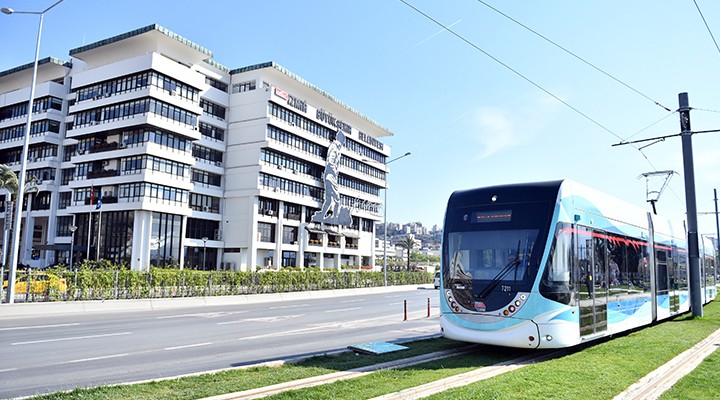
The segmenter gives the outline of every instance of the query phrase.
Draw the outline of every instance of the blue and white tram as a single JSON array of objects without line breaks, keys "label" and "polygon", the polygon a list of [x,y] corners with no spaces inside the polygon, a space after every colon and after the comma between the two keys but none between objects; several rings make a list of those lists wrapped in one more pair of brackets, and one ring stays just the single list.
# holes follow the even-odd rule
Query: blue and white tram
[{"label": "blue and white tram", "polygon": [[[650,213],[569,180],[506,185],[454,192],[449,199],[445,216],[442,251],[440,318],[443,335],[454,340],[524,348],[560,348],[574,345],[652,323],[690,310],[688,251],[683,226],[676,226]],[[704,256],[708,243],[704,241],[700,246],[704,304],[716,298],[716,268],[711,256]]]}]

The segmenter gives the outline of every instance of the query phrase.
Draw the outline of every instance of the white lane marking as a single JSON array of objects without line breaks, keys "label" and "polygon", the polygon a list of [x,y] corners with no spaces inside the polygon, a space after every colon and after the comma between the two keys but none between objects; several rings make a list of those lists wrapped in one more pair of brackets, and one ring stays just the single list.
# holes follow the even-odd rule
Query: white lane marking
[{"label": "white lane marking", "polygon": [[331,310],[326,310],[325,313],[344,312],[348,311],[352,311],[362,309],[361,307],[353,307],[355,308],[350,308]]},{"label": "white lane marking", "polygon": [[126,353],[122,353],[124,354],[119,354],[104,356],[95,357],[89,358],[72,360],[60,363],[58,364],[65,364],[76,363],[92,361],[116,358],[127,356],[130,354]]},{"label": "white lane marking", "polygon": [[19,369],[17,368],[7,368],[9,369],[4,369],[0,370],[0,373],[9,372],[14,371]]},{"label": "white lane marking", "polygon": [[360,302],[364,302],[367,300],[365,299],[356,299],[354,300],[347,300],[339,302],[341,303],[351,303]]},{"label": "white lane marking", "polygon": [[95,338],[116,336],[127,335],[133,334],[130,332],[120,332],[118,333],[102,334],[98,335],[82,336],[75,337],[59,338],[39,340],[32,341],[20,342],[11,343],[12,346],[21,345],[43,343],[55,342],[60,341],[79,340]]},{"label": "white lane marking", "polygon": [[79,323],[70,323],[66,324],[60,324],[48,325],[28,326],[24,326],[5,328],[0,328],[0,331],[23,330],[35,329],[39,329],[52,328],[59,327],[76,326],[81,324]]},{"label": "white lane marking", "polygon": [[230,315],[246,313],[248,311],[236,311],[232,312],[217,312],[195,313],[172,315],[156,317],[158,319],[164,319],[185,318],[195,317],[204,318],[215,318]]},{"label": "white lane marking", "polygon": [[211,345],[214,343],[212,342],[206,342],[202,343],[199,343],[186,345],[170,347],[165,348],[162,350],[173,350],[189,348],[196,347]]},{"label": "white lane marking", "polygon": [[339,323],[334,322],[309,326],[309,327],[272,333],[266,333],[261,335],[242,337],[237,340],[251,340],[263,338],[288,336],[319,332],[320,331],[337,330],[345,330],[354,329],[371,326],[372,327],[376,327],[398,323],[398,318],[391,316],[381,316],[383,317],[378,317],[360,320],[350,321]]},{"label": "white lane marking", "polygon": [[250,322],[276,322],[294,318],[302,317],[306,314],[297,314],[295,315],[289,315],[266,317],[248,318],[232,321],[220,322],[216,325],[224,325],[241,323]]},{"label": "white lane marking", "polygon": [[298,304],[296,305],[277,306],[267,308],[270,310],[281,309],[291,308],[304,307],[311,305],[309,304]]}]

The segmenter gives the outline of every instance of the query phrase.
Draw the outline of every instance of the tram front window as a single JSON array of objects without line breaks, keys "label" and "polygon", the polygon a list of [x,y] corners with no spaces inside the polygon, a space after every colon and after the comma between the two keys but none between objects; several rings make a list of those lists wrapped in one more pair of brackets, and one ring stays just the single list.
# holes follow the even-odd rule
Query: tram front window
[{"label": "tram front window", "polygon": [[518,230],[494,230],[470,231],[449,233],[447,237],[448,242],[447,253],[449,259],[446,286],[455,292],[456,297],[466,308],[475,309],[475,301],[483,301],[488,311],[502,307],[520,291],[529,291],[537,269],[533,252],[538,234],[538,229],[520,229]]}]

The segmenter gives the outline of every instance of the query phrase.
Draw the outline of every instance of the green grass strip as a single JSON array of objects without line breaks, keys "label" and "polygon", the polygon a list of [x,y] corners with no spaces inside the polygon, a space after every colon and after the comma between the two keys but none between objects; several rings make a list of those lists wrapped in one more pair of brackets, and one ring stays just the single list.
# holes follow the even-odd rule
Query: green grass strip
[{"label": "green grass strip", "polygon": [[145,399],[170,400],[195,399],[228,393],[237,392],[310,377],[332,373],[439,351],[464,347],[468,344],[440,338],[404,343],[409,349],[404,351],[375,356],[359,355],[349,352],[313,357],[278,367],[253,367],[246,369],[234,369],[216,373],[130,385],[107,386],[92,388],[79,388],[69,392],[60,392],[32,397],[36,400],[57,400],[80,399],[86,400],[105,399],[140,400]]},{"label": "green grass strip", "polygon": [[384,370],[350,380],[340,381],[320,386],[294,390],[267,397],[264,399],[271,400],[311,399],[315,400],[354,399],[367,399],[410,388],[473,370],[483,366],[488,366],[498,362],[512,359],[530,353],[526,350],[491,347],[483,347],[481,351],[434,361],[396,370]]},{"label": "green grass strip", "polygon": [[[694,318],[689,314],[607,341],[590,346],[583,350],[554,360],[528,366],[519,370],[429,397],[429,399],[534,399],[542,398],[565,399],[611,399],[637,381],[720,328],[720,302],[716,301],[705,306],[703,318]],[[711,379],[703,379],[701,395],[684,397],[680,393],[671,398],[720,398],[720,387]],[[715,353],[711,359],[717,361]]]},{"label": "green grass strip", "polygon": [[[596,343],[557,359],[531,365],[512,372],[430,397],[432,399],[536,399],[541,398],[564,399],[611,399],[644,376],[720,328],[720,301],[705,306],[703,318],[694,318],[689,314],[609,340]],[[70,392],[37,397],[37,399],[193,399],[246,390],[318,375],[347,370],[427,353],[465,346],[467,344],[441,339],[431,339],[405,344],[410,350],[377,356],[356,355],[348,352],[312,358],[280,367],[259,367],[135,385],[80,389]],[[488,346],[473,354],[452,357],[398,370],[384,370],[358,378],[315,387],[291,391],[272,396],[267,399],[366,399],[412,387],[502,361],[528,354],[533,351]],[[668,395],[670,399],[720,398],[720,390],[715,383],[720,377],[720,355],[716,352],[703,362],[697,370],[677,384]]]},{"label": "green grass strip", "polygon": [[718,388],[718,382],[720,382],[720,351],[716,351],[711,354],[690,374],[686,376],[679,381],[669,390],[660,397],[661,400],[680,399],[694,400],[701,399],[720,399],[720,388]]}]

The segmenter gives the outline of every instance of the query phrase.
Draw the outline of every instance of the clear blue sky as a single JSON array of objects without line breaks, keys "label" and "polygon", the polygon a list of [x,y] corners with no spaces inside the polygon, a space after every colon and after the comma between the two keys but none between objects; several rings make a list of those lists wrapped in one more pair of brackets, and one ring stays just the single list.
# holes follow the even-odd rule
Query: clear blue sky
[{"label": "clear blue sky", "polygon": [[[678,93],[688,92],[693,130],[720,129],[720,55],[698,11],[697,3],[713,33],[720,41],[720,2],[714,0],[574,1],[486,1],[493,6],[633,88],[625,87],[475,0],[442,1],[406,0],[471,43],[462,40],[398,0],[336,1],[191,1],[187,0],[115,1],[66,0],[46,14],[40,55],[67,59],[70,49],[156,23],[214,52],[214,60],[232,69],[267,61],[276,62],[390,129],[396,135],[386,140],[396,157],[410,150],[413,155],[391,164],[388,198],[388,221],[397,222],[419,221],[428,226],[442,223],[445,203],[453,190],[497,184],[570,178],[647,209],[645,180],[637,176],[655,170],[677,171],[657,206],[660,214],[683,220],[685,209],[681,138],[671,138],[638,151],[638,146],[611,146],[623,140],[679,134]],[[693,135],[698,211],[714,211],[713,188],[720,188],[720,132]],[[38,16],[1,14],[0,36],[3,40],[0,71],[33,61]],[[54,0],[0,0],[0,6],[24,10],[42,10]],[[699,216],[700,233],[715,233],[714,216]],[[483,50],[518,73],[513,72],[479,50]],[[674,111],[665,112],[654,100]]]}]

